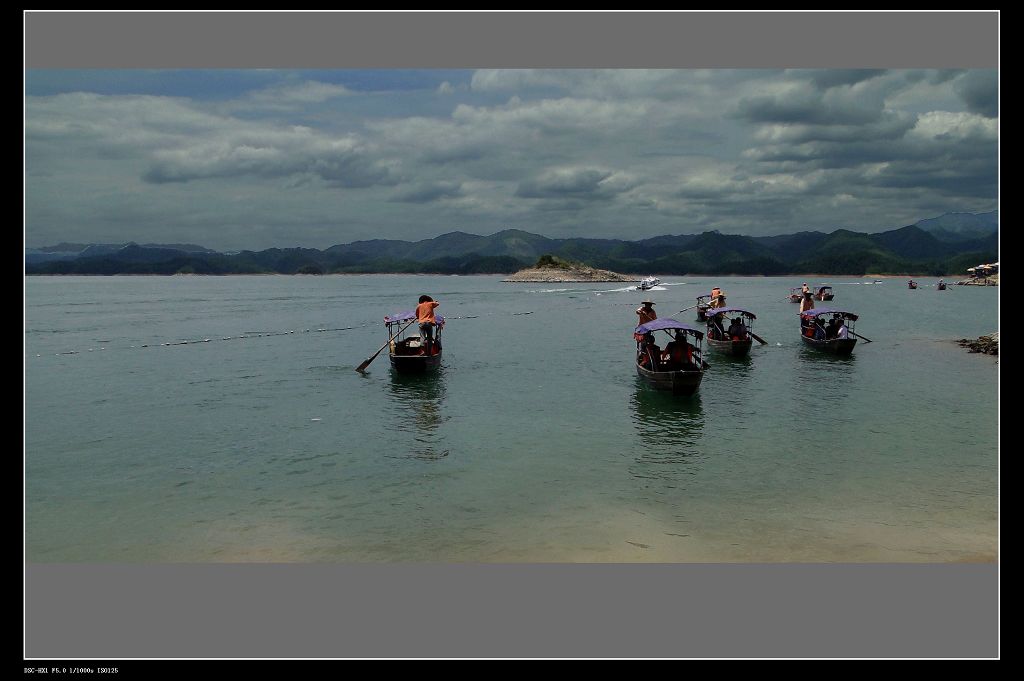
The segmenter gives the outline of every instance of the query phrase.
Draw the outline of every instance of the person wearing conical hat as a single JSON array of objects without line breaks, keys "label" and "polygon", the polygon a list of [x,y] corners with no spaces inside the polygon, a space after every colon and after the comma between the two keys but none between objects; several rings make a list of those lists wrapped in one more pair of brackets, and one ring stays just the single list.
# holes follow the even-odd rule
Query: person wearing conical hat
[{"label": "person wearing conical hat", "polygon": [[709,304],[711,308],[721,308],[725,307],[725,295],[721,288],[716,286],[711,290],[711,299]]},{"label": "person wearing conical hat", "polygon": [[653,308],[654,302],[649,300],[645,300],[640,308],[635,311],[639,318],[638,326],[653,321],[657,318],[657,314]]}]

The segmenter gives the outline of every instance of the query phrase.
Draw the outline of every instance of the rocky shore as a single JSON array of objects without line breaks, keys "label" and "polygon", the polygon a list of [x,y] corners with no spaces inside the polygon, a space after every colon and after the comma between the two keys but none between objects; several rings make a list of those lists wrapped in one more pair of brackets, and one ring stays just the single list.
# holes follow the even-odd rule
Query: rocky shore
[{"label": "rocky shore", "polygon": [[960,281],[956,282],[956,285],[983,286],[999,286],[999,274],[986,277],[982,277]]},{"label": "rocky shore", "polygon": [[971,353],[981,353],[994,355],[998,355],[999,337],[999,333],[997,332],[986,336],[982,336],[975,340],[967,339],[961,339],[957,341],[960,346],[968,348]]},{"label": "rocky shore", "polygon": [[635,276],[616,273],[611,271],[582,266],[567,268],[529,268],[521,270],[509,276],[503,282],[530,282],[553,283],[591,282],[637,282],[641,279]]}]

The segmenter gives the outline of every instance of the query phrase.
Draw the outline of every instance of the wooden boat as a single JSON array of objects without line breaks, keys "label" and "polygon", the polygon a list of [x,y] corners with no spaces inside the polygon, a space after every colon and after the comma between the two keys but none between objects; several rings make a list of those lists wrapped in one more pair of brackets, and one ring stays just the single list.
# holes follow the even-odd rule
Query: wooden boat
[{"label": "wooden boat", "polygon": [[912,290],[916,289],[918,288],[918,284],[912,280],[908,280],[908,288]]},{"label": "wooden boat", "polygon": [[703,295],[697,296],[696,301],[697,299],[696,313],[698,321],[706,321],[707,317],[706,318],[707,311],[710,307],[711,294],[705,294]]},{"label": "wooden boat", "polygon": [[791,288],[790,290],[791,292],[788,297],[789,302],[794,303],[798,303],[802,300],[803,296],[800,288]]},{"label": "wooden boat", "polygon": [[[756,319],[756,315],[748,311],[737,308],[722,308],[710,310],[708,315],[706,340],[709,347],[717,352],[736,357],[745,356],[749,354],[753,341],[750,330],[752,320]],[[730,337],[726,335],[730,318],[736,316],[749,320],[744,325],[746,330],[742,335]]]},{"label": "wooden boat", "polygon": [[827,285],[823,285],[819,287],[815,297],[816,298],[821,301],[829,301],[833,300],[834,296],[833,290],[831,286]]},{"label": "wooden boat", "polygon": [[[691,396],[696,392],[703,378],[705,363],[702,357],[702,343],[704,332],[698,329],[670,318],[660,318],[636,327],[634,334],[636,345],[636,354],[635,363],[637,374],[655,389],[669,391],[674,395]],[[685,349],[679,349],[683,357],[677,361],[672,359],[670,353],[671,349],[667,344],[665,352],[650,350],[650,343],[654,343],[654,334],[659,331],[665,331],[671,338],[674,333],[683,335],[681,339],[672,342],[685,344]]]},{"label": "wooden boat", "polygon": [[947,289],[947,285],[941,280],[937,283],[937,290],[945,290]]},{"label": "wooden boat", "polygon": [[438,368],[441,364],[443,348],[441,341],[441,334],[444,324],[444,317],[437,314],[434,330],[435,338],[428,343],[419,335],[405,335],[406,329],[416,325],[405,326],[417,317],[414,310],[390,316],[384,318],[390,340],[389,347],[389,359],[394,370],[399,373],[424,373]]},{"label": "wooden boat", "polygon": [[[853,329],[854,322],[859,318],[856,314],[846,311],[828,308],[808,310],[800,314],[801,326],[801,338],[805,345],[836,355],[847,355],[851,354],[857,341]],[[820,334],[815,333],[819,327],[823,330],[830,319],[838,319],[847,329],[847,338],[822,338]]]}]

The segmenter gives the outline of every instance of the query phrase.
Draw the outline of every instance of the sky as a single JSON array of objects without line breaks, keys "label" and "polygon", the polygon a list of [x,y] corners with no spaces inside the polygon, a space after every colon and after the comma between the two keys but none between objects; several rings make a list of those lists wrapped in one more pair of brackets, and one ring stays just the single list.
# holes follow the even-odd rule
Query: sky
[{"label": "sky", "polygon": [[30,247],[69,243],[192,243],[220,250],[320,247],[366,239],[427,239],[453,230],[486,235],[511,227],[552,237],[641,238],[709,231],[756,236],[844,228],[868,232],[889,230],[949,212],[988,212],[998,208],[998,72],[994,70],[735,69],[490,70],[28,70],[25,74],[25,244]]}]

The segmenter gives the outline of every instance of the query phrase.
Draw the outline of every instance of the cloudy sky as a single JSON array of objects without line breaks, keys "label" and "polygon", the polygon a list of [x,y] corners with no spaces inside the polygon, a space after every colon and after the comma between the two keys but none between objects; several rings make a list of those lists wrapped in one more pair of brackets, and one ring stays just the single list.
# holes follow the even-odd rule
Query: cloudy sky
[{"label": "cloudy sky", "polygon": [[299,246],[321,248],[362,238],[422,239],[457,230],[483,235],[514,227],[554,237],[635,238],[706,231],[758,235],[841,228],[880,232],[948,212],[985,212],[998,208],[998,73],[993,70],[609,70],[302,71],[254,70],[31,70],[25,73],[26,246],[63,242],[190,242],[222,250]]}]

